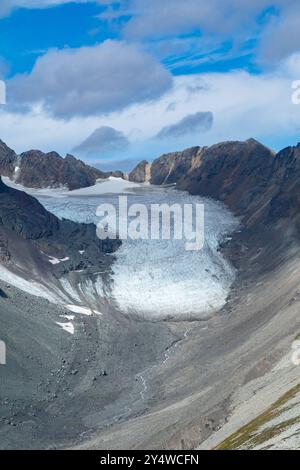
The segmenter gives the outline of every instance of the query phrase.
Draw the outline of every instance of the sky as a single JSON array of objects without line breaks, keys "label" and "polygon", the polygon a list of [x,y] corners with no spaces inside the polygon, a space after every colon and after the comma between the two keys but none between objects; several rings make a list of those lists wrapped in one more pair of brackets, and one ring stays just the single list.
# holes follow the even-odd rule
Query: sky
[{"label": "sky", "polygon": [[276,150],[299,142],[300,106],[292,102],[292,83],[300,79],[300,2],[296,0],[209,0],[78,0],[0,0],[0,78],[5,81],[7,93],[6,104],[0,106],[0,138],[18,152],[36,148],[46,151],[56,150],[63,155],[70,153],[105,169],[126,169],[141,159],[151,160],[164,153],[196,145],[203,146],[226,140],[242,140],[253,137]]}]

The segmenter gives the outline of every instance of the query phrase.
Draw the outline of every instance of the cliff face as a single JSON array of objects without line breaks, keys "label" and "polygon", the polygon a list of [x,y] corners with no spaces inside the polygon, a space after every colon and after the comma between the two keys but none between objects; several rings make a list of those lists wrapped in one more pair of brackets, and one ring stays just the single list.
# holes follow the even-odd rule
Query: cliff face
[{"label": "cliff face", "polygon": [[71,190],[91,186],[95,183],[98,178],[107,178],[106,174],[98,170],[87,165],[83,162],[70,155],[63,158],[55,152],[46,153],[36,150],[31,150],[20,155],[20,169],[16,178],[16,182],[25,186],[34,188],[53,187],[66,186]]},{"label": "cliff face", "polygon": [[159,185],[164,184],[171,184],[175,183],[180,179],[182,175],[186,174],[192,166],[197,155],[201,147],[193,147],[181,152],[177,152],[166,154],[155,160],[153,162],[151,166],[151,184]]},{"label": "cliff face", "polygon": [[192,194],[198,194],[214,198],[223,202],[238,215],[243,217],[246,224],[252,224],[259,221],[265,215],[275,189],[272,180],[274,168],[275,155],[267,148],[253,139],[242,142],[226,142],[217,144],[211,147],[201,149],[198,153],[193,165],[177,181],[177,188],[187,190]]},{"label": "cliff face", "polygon": [[272,173],[272,178],[269,182],[269,185],[272,184],[273,192],[273,196],[270,202],[270,208],[269,213],[270,217],[274,217],[293,218],[299,221],[300,187],[300,143],[297,146],[284,149],[277,154],[273,164]]},{"label": "cliff face", "polygon": [[300,215],[298,210],[300,202],[300,145],[286,148],[275,155],[268,149],[253,139],[245,142],[238,142],[219,144],[203,151],[197,166],[191,169],[178,180],[177,185],[179,189],[185,189],[194,194],[199,194],[212,197],[225,202],[236,214],[242,216],[245,225],[251,227],[260,223],[275,225],[279,220],[288,226],[292,222],[300,232]]},{"label": "cliff face", "polygon": [[236,215],[241,216],[245,225],[249,227],[253,227],[260,223],[275,223],[279,220],[293,221],[300,230],[300,215],[298,215],[298,209],[300,202],[300,146],[286,148],[277,154],[252,138],[244,142],[235,141],[219,143],[210,147],[195,147],[184,151],[164,155],[153,161],[151,168],[151,183],[157,185],[176,183],[178,189],[186,190],[193,194],[211,197],[225,203]]},{"label": "cliff face", "polygon": [[5,143],[0,140],[0,174],[4,176],[11,177],[14,173],[15,168],[17,160],[17,156],[15,152],[8,147]]},{"label": "cliff face", "polygon": [[150,175],[150,166],[148,162],[149,161],[143,160],[129,173],[128,177],[129,181],[137,183],[141,183],[148,182],[147,179],[148,179],[148,175]]},{"label": "cliff face", "polygon": [[57,187],[64,186],[71,190],[87,187],[94,185],[97,179],[105,179],[111,176],[123,177],[123,172],[104,172],[88,165],[69,154],[64,158],[55,152],[44,153],[38,150],[32,150],[23,153],[19,156],[0,140],[0,175],[9,177],[17,183],[26,187],[35,188]]}]

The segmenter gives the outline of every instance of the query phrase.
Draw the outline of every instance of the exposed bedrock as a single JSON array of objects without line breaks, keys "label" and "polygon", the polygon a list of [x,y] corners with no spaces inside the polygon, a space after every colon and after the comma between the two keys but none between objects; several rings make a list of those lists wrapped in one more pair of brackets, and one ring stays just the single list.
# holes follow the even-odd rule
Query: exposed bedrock
[{"label": "exposed bedrock", "polygon": [[[299,369],[290,362],[291,346],[300,331],[299,305],[300,297],[299,241],[300,147],[291,147],[275,154],[253,139],[244,142],[224,142],[208,148],[195,148],[162,157],[151,164],[151,183],[156,184],[176,184],[178,188],[222,201],[243,220],[244,228],[220,247],[239,271],[224,308],[203,322],[152,322],[136,321],[104,303],[99,316],[76,316],[75,336],[65,338],[66,332],[57,333],[56,318],[70,312],[41,300],[37,301],[2,282],[0,301],[6,331],[4,339],[13,352],[14,368],[5,370],[8,387],[1,392],[0,429],[2,447],[78,447],[92,449],[162,449],[195,448],[224,427],[238,406],[244,406],[238,420],[213,445],[218,444],[269,407],[299,381]],[[118,241],[106,246],[95,238],[95,227],[57,220],[32,198],[7,188],[0,183],[0,254],[5,266],[11,266],[18,261],[34,268],[32,273],[59,279],[65,269],[73,287],[81,267],[75,262],[78,251],[84,252],[84,259],[91,264],[91,283],[85,287],[87,292],[99,288],[93,278],[107,260],[110,267],[111,253],[118,247]],[[48,259],[70,257],[71,266],[60,263],[52,266]],[[146,161],[135,174],[141,179],[146,173]],[[282,358],[286,358],[285,364],[276,367]],[[25,350],[32,362],[24,360]]]},{"label": "exposed bedrock", "polygon": [[164,155],[153,161],[151,168],[151,183],[157,185],[176,183],[177,188],[186,190],[193,194],[211,197],[225,203],[236,215],[241,216],[246,227],[254,227],[258,224],[273,224],[283,219],[299,226],[299,218],[298,211],[300,196],[300,144],[294,147],[289,147],[276,154],[253,138],[243,142],[235,141],[224,142],[208,147],[194,147],[181,152],[177,152]]},{"label": "exposed bedrock", "polygon": [[17,162],[17,156],[15,152],[8,147],[5,143],[0,140],[0,175],[10,177],[14,174],[14,170]]},{"label": "exposed bedrock", "polygon": [[140,183],[149,182],[151,177],[151,165],[146,160],[142,160],[129,174],[128,177],[129,181],[137,183]]},{"label": "exposed bedrock", "polygon": [[0,175],[9,177],[17,183],[30,188],[66,187],[70,190],[73,190],[94,185],[97,179],[106,179],[112,176],[123,178],[124,174],[120,171],[112,172],[104,172],[89,165],[69,154],[64,159],[56,152],[51,152],[45,153],[39,150],[31,150],[23,153],[19,156],[4,143],[0,139]]}]

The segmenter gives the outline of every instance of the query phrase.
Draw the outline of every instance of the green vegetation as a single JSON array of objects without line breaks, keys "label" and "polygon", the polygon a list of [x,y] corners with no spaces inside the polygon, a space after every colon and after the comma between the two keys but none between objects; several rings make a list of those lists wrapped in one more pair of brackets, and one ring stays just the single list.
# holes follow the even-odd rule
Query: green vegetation
[{"label": "green vegetation", "polygon": [[216,447],[216,450],[229,450],[245,448],[246,449],[250,449],[260,444],[267,443],[267,441],[287,429],[294,424],[300,422],[300,409],[299,412],[299,416],[293,418],[273,426],[268,427],[260,432],[259,429],[264,425],[265,425],[273,419],[279,416],[290,408],[290,406],[283,407],[300,392],[300,384],[298,384],[280,398],[270,407],[263,413],[241,428],[226,439]]}]

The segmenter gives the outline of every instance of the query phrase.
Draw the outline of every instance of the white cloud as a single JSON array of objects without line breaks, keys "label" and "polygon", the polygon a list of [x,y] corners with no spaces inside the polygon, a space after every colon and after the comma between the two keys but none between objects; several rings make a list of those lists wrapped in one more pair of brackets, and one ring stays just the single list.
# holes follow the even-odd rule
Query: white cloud
[{"label": "white cloud", "polygon": [[273,17],[272,21],[268,25],[263,33],[259,52],[261,60],[262,59],[272,63],[276,63],[286,57],[295,52],[300,50],[300,30],[299,25],[300,5],[298,0],[296,1],[287,0],[282,9],[281,14]]},{"label": "white cloud", "polygon": [[[185,76],[176,77],[172,89],[155,101],[144,103],[133,104],[120,112],[115,112],[99,117],[77,117],[65,122],[48,116],[42,108],[37,106],[27,115],[9,113],[3,108],[0,123],[0,137],[17,150],[22,151],[32,147],[41,149],[45,151],[54,149],[62,153],[68,152],[82,141],[98,127],[107,126],[120,130],[131,141],[131,147],[123,153],[118,154],[118,158],[151,158],[164,151],[176,150],[191,145],[209,145],[221,140],[255,138],[265,141],[288,138],[299,134],[300,106],[293,105],[291,99],[292,91],[291,87],[292,81],[300,79],[300,55],[294,55],[281,64],[275,72],[258,75],[252,75],[243,71]],[[189,114],[197,113],[199,109],[210,110],[214,116],[214,126],[204,134],[157,142],[153,142],[152,138],[164,127],[179,121]]]},{"label": "white cloud", "polygon": [[150,55],[144,52],[134,45],[119,41],[106,40],[99,45],[92,47],[82,47],[78,49],[49,50],[44,56],[38,58],[31,73],[16,76],[8,84],[8,91],[16,106],[30,105],[34,103],[41,103],[50,114],[63,118],[70,118],[76,116],[98,115],[113,111],[122,109],[133,103],[143,102],[157,98],[169,89],[172,84],[172,77],[166,69]]},{"label": "white cloud", "polygon": [[294,3],[296,0],[253,0],[250,2],[242,2],[239,0],[198,0],[163,0],[150,0],[129,0],[129,9],[132,14],[132,18],[126,26],[126,31],[128,35],[136,37],[151,37],[156,36],[160,37],[165,35],[190,32],[196,29],[201,29],[204,33],[225,34],[244,28],[248,35],[249,27],[253,27],[256,23],[257,15],[267,7],[278,4],[282,5],[288,2]]}]

